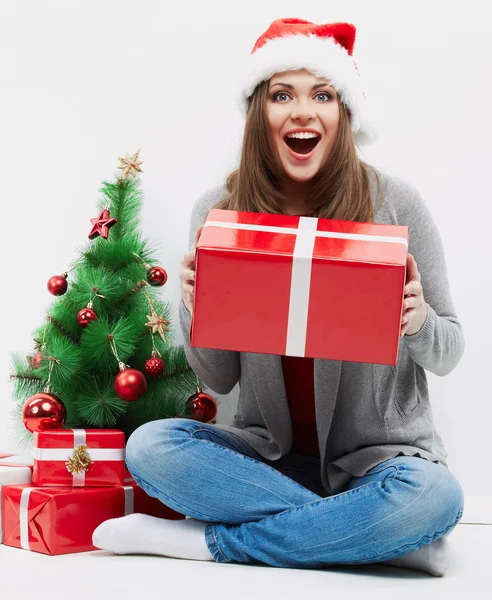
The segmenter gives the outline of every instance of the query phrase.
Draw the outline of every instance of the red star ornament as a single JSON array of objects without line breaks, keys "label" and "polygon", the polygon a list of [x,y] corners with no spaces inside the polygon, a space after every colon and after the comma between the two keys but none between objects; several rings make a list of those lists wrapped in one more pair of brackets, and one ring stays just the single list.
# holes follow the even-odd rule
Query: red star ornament
[{"label": "red star ornament", "polygon": [[89,239],[93,239],[100,235],[107,240],[108,236],[109,228],[116,224],[118,221],[110,216],[109,210],[105,209],[101,213],[98,218],[91,218],[90,220],[93,225],[93,227],[89,235]]}]

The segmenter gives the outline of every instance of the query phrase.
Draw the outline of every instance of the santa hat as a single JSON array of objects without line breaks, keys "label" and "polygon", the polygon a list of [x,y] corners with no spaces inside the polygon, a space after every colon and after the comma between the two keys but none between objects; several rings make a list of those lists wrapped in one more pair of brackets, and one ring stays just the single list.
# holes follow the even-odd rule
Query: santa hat
[{"label": "santa hat", "polygon": [[368,116],[367,100],[362,87],[356,64],[352,57],[355,39],[356,27],[349,23],[334,23],[318,25],[305,20],[294,18],[274,20],[267,30],[258,38],[243,70],[240,83],[241,93],[239,100],[241,111],[245,115],[247,111],[248,101],[258,84],[271,78],[274,74],[291,70],[307,69],[316,76],[328,79],[338,93],[342,102],[351,110],[351,127],[356,142],[360,145],[373,142],[377,137],[376,131]]}]

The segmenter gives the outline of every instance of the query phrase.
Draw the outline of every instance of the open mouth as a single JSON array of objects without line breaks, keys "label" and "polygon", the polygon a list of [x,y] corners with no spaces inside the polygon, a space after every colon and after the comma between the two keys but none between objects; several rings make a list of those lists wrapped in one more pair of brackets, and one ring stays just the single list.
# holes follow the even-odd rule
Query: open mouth
[{"label": "open mouth", "polygon": [[301,138],[285,136],[284,141],[289,148],[297,154],[308,154],[312,152],[319,142],[321,138],[319,135],[313,136],[315,137]]}]

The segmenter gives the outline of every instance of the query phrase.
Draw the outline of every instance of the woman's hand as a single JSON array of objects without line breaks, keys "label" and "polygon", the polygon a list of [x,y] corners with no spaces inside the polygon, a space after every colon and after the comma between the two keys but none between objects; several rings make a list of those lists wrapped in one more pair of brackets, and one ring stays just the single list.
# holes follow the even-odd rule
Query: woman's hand
[{"label": "woman's hand", "polygon": [[421,278],[413,255],[409,253],[407,256],[407,263],[406,284],[404,290],[404,302],[403,306],[400,338],[404,335],[410,336],[418,333],[421,329],[427,317],[428,308],[423,295],[423,290],[420,282]]},{"label": "woman's hand", "polygon": [[180,267],[179,276],[181,281],[180,283],[181,295],[184,303],[191,315],[193,312],[193,300],[195,288],[195,256],[196,246],[204,225],[201,225],[196,232],[194,245],[191,250],[185,254]]}]

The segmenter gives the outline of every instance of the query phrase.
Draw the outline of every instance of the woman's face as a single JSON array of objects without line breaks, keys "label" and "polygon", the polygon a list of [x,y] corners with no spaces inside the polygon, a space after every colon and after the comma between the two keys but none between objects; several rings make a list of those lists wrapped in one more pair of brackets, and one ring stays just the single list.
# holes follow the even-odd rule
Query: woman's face
[{"label": "woman's face", "polygon": [[[339,108],[334,88],[330,86],[327,79],[317,77],[304,69],[275,74],[270,80],[267,101],[267,117],[272,142],[286,176],[298,182],[307,181],[314,177],[328,156],[335,141],[339,120]],[[302,130],[300,139],[287,134]],[[315,133],[315,137],[308,136],[310,131]]]}]

